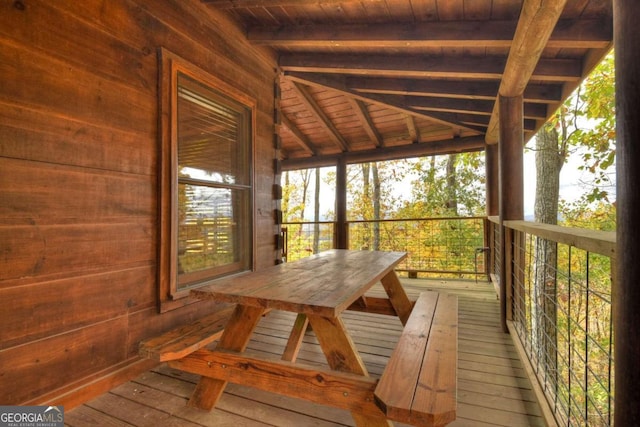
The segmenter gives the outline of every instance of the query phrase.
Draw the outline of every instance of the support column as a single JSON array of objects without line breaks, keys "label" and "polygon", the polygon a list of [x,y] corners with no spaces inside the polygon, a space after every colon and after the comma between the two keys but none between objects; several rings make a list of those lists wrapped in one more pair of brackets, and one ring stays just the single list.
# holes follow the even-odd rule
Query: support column
[{"label": "support column", "polygon": [[506,320],[511,316],[508,309],[511,305],[511,290],[513,285],[512,262],[514,255],[512,245],[513,237],[511,232],[502,225],[504,220],[524,220],[523,181],[523,97],[521,96],[509,97],[499,96],[500,137],[499,144],[500,197],[499,208],[502,248],[500,282],[500,297],[501,325],[504,332],[508,332]]},{"label": "support column", "polygon": [[[499,202],[500,198],[499,173],[499,148],[498,144],[488,144],[485,148],[485,162],[486,184],[486,216],[499,216]],[[487,220],[485,224],[485,247],[489,247],[489,252],[485,254],[485,263],[489,277],[495,276],[496,253],[495,230],[498,225],[492,222]]]},{"label": "support column", "polygon": [[486,212],[487,216],[499,216],[499,194],[500,190],[499,183],[499,148],[498,144],[488,144],[485,149],[486,190]]},{"label": "support column", "polygon": [[621,426],[640,425],[640,370],[637,365],[640,360],[640,257],[640,228],[637,221],[638,212],[640,212],[640,192],[638,188],[640,181],[640,60],[638,53],[640,46],[640,34],[637,27],[640,20],[640,9],[636,0],[614,0],[614,25],[616,88],[617,157],[616,161],[617,173],[617,221],[616,274],[613,283],[613,303],[615,379],[615,396],[614,425]]},{"label": "support column", "polygon": [[336,202],[336,229],[334,233],[335,237],[334,247],[338,249],[348,249],[347,207],[347,180],[346,161],[342,156],[338,161],[336,167],[336,188],[335,192]]}]

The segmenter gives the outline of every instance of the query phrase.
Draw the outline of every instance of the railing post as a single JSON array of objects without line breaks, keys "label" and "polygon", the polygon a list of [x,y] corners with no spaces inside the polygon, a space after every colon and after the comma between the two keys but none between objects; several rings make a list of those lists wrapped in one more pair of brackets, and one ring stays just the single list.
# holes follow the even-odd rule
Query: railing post
[{"label": "railing post", "polygon": [[346,166],[346,162],[344,158],[340,158],[337,163],[336,168],[336,238],[334,242],[335,248],[340,249],[348,249],[347,199],[346,195],[347,189]]},{"label": "railing post", "polygon": [[504,332],[508,332],[507,323],[507,306],[513,302],[509,298],[508,290],[513,287],[513,277],[511,273],[511,263],[512,233],[507,233],[502,221],[509,220],[524,220],[523,203],[523,99],[521,95],[513,97],[499,96],[500,138],[499,142],[500,198],[500,218],[502,250],[502,259],[500,283],[500,293],[501,325]]},{"label": "railing post", "polygon": [[[499,156],[499,148],[498,144],[488,144],[485,149],[486,192],[486,217],[499,216],[500,185]],[[485,247],[489,247],[489,251],[485,259],[487,267],[488,280],[491,280],[491,273],[495,265],[496,253],[495,241],[494,236],[496,224],[485,218]]]}]

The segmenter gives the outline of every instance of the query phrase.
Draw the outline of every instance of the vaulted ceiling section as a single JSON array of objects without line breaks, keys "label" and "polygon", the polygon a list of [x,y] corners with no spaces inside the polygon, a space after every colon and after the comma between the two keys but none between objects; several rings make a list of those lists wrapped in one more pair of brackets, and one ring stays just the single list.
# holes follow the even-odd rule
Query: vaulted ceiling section
[{"label": "vaulted ceiling section", "polygon": [[288,168],[320,166],[333,163],[338,156],[344,156],[348,162],[369,161],[443,153],[481,150],[498,140],[499,120],[496,100],[498,96],[523,96],[525,141],[529,139],[612,47],[612,7],[609,0],[203,0],[210,7],[225,10],[244,30],[251,43],[272,48],[279,57],[278,129],[284,165]]}]

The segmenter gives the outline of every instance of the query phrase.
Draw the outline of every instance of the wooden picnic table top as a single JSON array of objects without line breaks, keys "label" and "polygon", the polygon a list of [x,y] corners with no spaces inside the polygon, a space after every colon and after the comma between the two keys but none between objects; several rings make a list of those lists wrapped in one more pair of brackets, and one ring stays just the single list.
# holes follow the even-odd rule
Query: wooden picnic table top
[{"label": "wooden picnic table top", "polygon": [[201,299],[210,299],[249,306],[276,309],[300,313],[320,315],[326,317],[336,317],[397,266],[407,255],[403,252],[359,251],[355,250],[329,250],[295,262],[281,264],[259,271],[221,279],[191,291],[192,296]]}]

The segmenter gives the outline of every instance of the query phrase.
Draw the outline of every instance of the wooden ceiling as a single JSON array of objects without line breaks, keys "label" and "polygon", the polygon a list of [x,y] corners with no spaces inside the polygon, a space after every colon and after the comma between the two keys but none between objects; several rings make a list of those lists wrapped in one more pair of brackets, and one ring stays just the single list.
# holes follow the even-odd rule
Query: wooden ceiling
[{"label": "wooden ceiling", "polygon": [[486,143],[497,143],[499,119],[495,103],[498,93],[507,96],[523,95],[525,140],[529,139],[612,46],[612,0],[226,0],[202,0],[211,7],[223,10],[244,29],[251,43],[273,49],[279,57],[279,132],[284,167],[289,168],[318,166],[333,163],[338,156],[345,156],[348,162],[368,161],[452,152],[482,150]]}]

